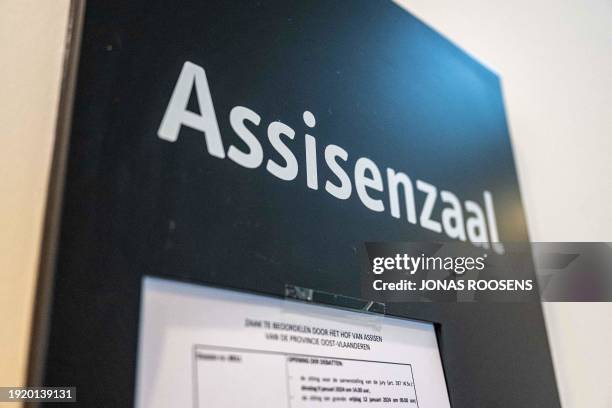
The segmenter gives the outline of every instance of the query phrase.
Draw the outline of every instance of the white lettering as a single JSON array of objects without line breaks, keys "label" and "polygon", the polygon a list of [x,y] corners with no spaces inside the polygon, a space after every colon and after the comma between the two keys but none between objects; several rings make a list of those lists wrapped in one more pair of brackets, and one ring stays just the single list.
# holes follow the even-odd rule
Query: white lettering
[{"label": "white lettering", "polygon": [[[367,188],[382,192],[384,188],[382,178],[379,170],[375,163],[369,159],[363,157],[358,159],[355,165],[355,188],[359,197],[364,205],[373,211],[380,212],[384,211],[384,205],[381,199],[373,199],[368,195]],[[366,171],[369,171],[371,177],[366,177]]]},{"label": "white lettering", "polygon": [[260,166],[263,160],[263,150],[261,145],[258,140],[245,125],[244,122],[247,120],[255,125],[259,125],[261,119],[258,114],[247,108],[240,106],[235,106],[230,113],[230,123],[233,130],[245,143],[249,149],[248,153],[241,151],[233,145],[229,147],[227,154],[230,159],[246,168],[256,168]]},{"label": "white lettering", "polygon": [[330,144],[325,148],[325,159],[328,166],[340,181],[340,185],[338,186],[332,183],[328,180],[326,183],[325,188],[329,193],[339,199],[345,200],[349,198],[352,191],[352,187],[350,179],[347,174],[336,161],[336,157],[338,157],[344,161],[348,161],[348,153],[340,147],[336,145]]},{"label": "white lettering", "polygon": [[416,185],[419,190],[427,194],[420,216],[420,223],[423,228],[429,229],[435,232],[440,233],[442,230],[440,223],[431,219],[431,217],[435,204],[437,196],[437,188],[429,183],[424,182],[420,180],[417,180]]},{"label": "white lettering", "polygon": [[[180,74],[158,131],[158,137],[174,143],[178,138],[179,132],[182,125],[204,132],[206,145],[210,155],[220,158],[224,158],[225,154],[207,79],[204,69],[190,62],[185,62]],[[188,111],[187,107],[192,89],[195,84],[196,93],[200,114]]]},{"label": "white lettering", "polygon": [[275,149],[283,158],[286,162],[285,166],[282,166],[270,159],[267,162],[266,168],[270,173],[283,180],[288,181],[295,179],[298,173],[298,164],[296,158],[289,148],[283,143],[280,136],[285,135],[292,139],[294,138],[295,132],[292,128],[281,122],[272,122],[268,127],[268,137],[271,144]]}]

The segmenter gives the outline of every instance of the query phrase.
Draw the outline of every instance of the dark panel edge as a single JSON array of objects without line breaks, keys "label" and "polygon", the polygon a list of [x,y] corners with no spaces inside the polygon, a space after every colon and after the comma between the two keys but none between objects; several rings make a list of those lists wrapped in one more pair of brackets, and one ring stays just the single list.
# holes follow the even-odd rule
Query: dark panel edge
[{"label": "dark panel edge", "polygon": [[[50,310],[53,294],[53,279],[55,271],[65,178],[77,74],[86,0],[70,0],[61,76],[59,104],[55,127],[53,148],[47,188],[47,194],[43,224],[42,238],[40,244],[38,265],[28,358],[26,380],[26,386],[43,386],[49,327]],[[38,407],[40,403],[26,403],[26,407]]]}]

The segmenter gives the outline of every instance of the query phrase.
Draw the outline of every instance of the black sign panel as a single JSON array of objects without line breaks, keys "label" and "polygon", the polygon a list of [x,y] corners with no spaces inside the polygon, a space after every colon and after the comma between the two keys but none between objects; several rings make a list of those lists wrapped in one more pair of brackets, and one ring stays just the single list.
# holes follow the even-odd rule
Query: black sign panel
[{"label": "black sign panel", "polygon": [[[141,277],[155,275],[282,295],[286,283],[360,298],[358,252],[365,241],[429,241],[464,240],[487,246],[489,241],[528,241],[498,77],[420,21],[390,1],[369,0],[281,1],[90,1],[87,6],[69,153],[59,248],[55,270],[49,345],[45,361],[44,384],[77,386],[82,406],[131,406],[133,401]],[[536,304],[390,304],[390,314],[440,322],[442,350],[452,407],[559,406],[540,305]]]}]

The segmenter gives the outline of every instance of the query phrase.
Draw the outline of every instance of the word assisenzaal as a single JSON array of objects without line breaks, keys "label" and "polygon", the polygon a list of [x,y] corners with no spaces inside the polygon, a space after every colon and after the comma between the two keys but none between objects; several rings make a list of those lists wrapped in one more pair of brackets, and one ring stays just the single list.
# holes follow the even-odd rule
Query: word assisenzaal
[{"label": "word assisenzaal", "polygon": [[[492,194],[488,191],[483,191],[484,210],[478,202],[469,200],[462,201],[452,192],[445,190],[438,191],[436,186],[419,179],[414,183],[406,173],[387,167],[383,173],[375,162],[365,157],[359,157],[352,163],[346,150],[336,144],[329,144],[322,149],[325,164],[337,180],[324,180],[324,190],[339,200],[351,199],[354,190],[365,207],[374,212],[390,211],[391,216],[398,219],[402,218],[402,197],[405,218],[407,222],[438,233],[443,233],[450,238],[464,241],[468,240],[477,246],[487,248],[491,245],[496,252],[503,253],[504,249],[499,240]],[[228,159],[247,169],[256,169],[263,165],[271,175],[285,181],[295,181],[301,166],[291,148],[296,135],[294,128],[280,121],[273,121],[267,125],[268,142],[282,158],[281,163],[271,158],[265,160],[262,144],[249,128],[263,126],[261,115],[246,107],[238,105],[231,109],[228,119],[232,129],[247,148],[231,145],[226,149],[221,134],[205,70],[196,64],[186,61],[183,66],[157,133],[158,137],[169,142],[177,142],[182,125],[202,132],[208,154],[219,159]],[[320,190],[318,149],[316,137],[305,132],[305,160],[303,170],[306,174],[306,184],[309,189]],[[303,121],[308,133],[315,133],[316,117],[308,110],[303,112]],[[189,111],[187,107],[194,87],[199,113]],[[433,212],[439,196],[444,206],[439,219],[434,219]],[[418,192],[425,195],[422,207],[416,212],[415,187]],[[352,171],[347,170],[350,164]]]}]

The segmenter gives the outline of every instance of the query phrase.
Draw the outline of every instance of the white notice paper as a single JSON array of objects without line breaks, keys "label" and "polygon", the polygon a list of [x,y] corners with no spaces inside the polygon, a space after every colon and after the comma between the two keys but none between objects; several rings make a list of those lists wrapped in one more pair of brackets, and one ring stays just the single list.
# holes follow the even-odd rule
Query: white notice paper
[{"label": "white notice paper", "polygon": [[265,296],[147,277],[143,283],[137,376],[136,403],[137,408],[179,407],[212,408],[255,407],[278,408],[412,407],[450,408],[434,327],[429,323],[373,315]]}]

